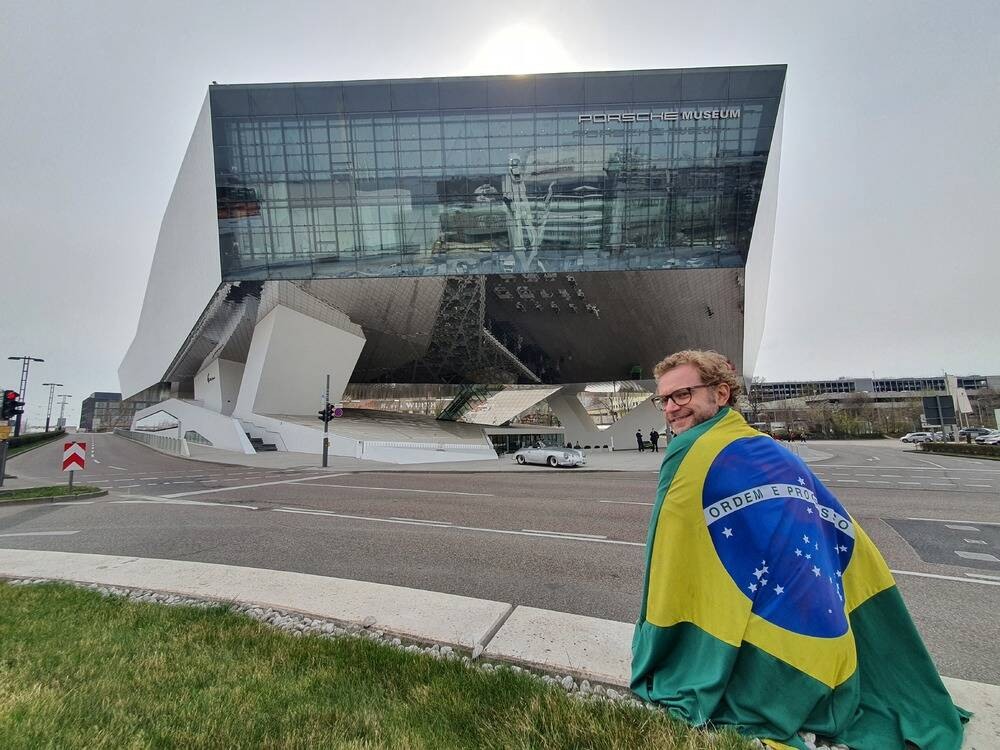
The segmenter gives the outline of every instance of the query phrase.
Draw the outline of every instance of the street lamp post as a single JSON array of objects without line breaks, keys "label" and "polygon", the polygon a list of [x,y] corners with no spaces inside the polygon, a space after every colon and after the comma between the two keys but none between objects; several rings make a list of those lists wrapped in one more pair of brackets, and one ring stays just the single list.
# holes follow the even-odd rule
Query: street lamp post
[{"label": "street lamp post", "polygon": [[[19,393],[21,401],[26,402],[26,392],[30,362],[44,362],[44,359],[24,355],[22,356],[9,356],[8,360],[20,360],[22,363],[22,373]],[[20,435],[22,414],[16,416],[14,436]]]},{"label": "street lamp post", "polygon": [[61,394],[57,397],[60,399],[60,408],[59,417],[57,423],[57,428],[61,429],[64,425],[64,411],[67,399],[72,398],[72,395]]},{"label": "street lamp post", "polygon": [[49,432],[51,414],[53,403],[55,387],[63,387],[63,384],[57,383],[43,383],[43,386],[49,386],[50,388],[45,426],[45,432]]}]

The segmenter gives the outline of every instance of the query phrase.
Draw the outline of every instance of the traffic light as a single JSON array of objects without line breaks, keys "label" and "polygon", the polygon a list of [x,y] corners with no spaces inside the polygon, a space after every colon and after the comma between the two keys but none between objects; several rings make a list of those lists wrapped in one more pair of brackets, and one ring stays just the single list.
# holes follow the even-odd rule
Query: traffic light
[{"label": "traffic light", "polygon": [[2,408],[0,411],[0,419],[7,420],[16,419],[19,415],[23,413],[24,402],[19,401],[19,394],[11,390],[7,390],[3,391]]},{"label": "traffic light", "polygon": [[318,412],[320,421],[327,423],[333,419],[335,415],[335,409],[333,404],[327,404],[324,409]]}]

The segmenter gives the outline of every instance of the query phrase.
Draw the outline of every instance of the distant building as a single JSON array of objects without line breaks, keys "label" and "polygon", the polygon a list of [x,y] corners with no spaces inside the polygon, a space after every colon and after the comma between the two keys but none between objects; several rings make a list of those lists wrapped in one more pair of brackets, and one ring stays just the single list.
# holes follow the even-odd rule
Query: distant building
[{"label": "distant building", "polygon": [[[947,390],[945,380],[943,376],[888,378],[839,378],[835,380],[768,382],[759,382],[751,384],[751,392],[754,401],[764,403],[798,398],[829,397],[839,394],[866,393],[878,402],[883,395],[894,400],[900,397],[913,398],[922,395],[946,394]],[[957,386],[971,393],[984,389],[1000,390],[1000,376],[967,375],[957,377]]]},{"label": "distant building", "polygon": [[110,431],[117,428],[128,429],[137,410],[145,409],[161,400],[162,394],[158,391],[145,399],[136,397],[123,402],[121,393],[113,392],[94,392],[82,402],[79,430],[90,432]]}]

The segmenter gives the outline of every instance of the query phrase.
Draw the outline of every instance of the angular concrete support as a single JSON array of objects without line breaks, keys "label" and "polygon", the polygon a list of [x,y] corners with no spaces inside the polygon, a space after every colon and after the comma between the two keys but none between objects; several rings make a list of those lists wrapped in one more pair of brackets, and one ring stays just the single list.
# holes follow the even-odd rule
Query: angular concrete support
[{"label": "angular concrete support", "polygon": [[577,395],[583,387],[569,386],[546,400],[550,408],[564,428],[567,442],[583,445],[608,445],[617,450],[629,450],[637,448],[635,432],[640,430],[646,438],[651,429],[661,430],[665,424],[663,414],[648,400],[639,404],[606,429],[599,429],[580,401]]},{"label": "angular concrete support", "polygon": [[238,417],[251,418],[255,414],[309,416],[321,408],[326,375],[331,374],[330,401],[340,400],[366,341],[360,327],[347,322],[342,326],[336,326],[281,305],[276,305],[255,327],[234,413]]},{"label": "angular concrete support", "polygon": [[202,402],[206,408],[214,410],[225,415],[231,415],[235,409],[245,367],[243,363],[220,359],[215,359],[204,366],[194,378],[194,399]]}]

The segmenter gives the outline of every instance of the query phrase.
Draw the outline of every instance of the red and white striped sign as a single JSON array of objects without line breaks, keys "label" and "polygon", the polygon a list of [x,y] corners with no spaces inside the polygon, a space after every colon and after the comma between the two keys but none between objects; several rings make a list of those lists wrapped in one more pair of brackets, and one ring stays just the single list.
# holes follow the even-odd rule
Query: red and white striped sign
[{"label": "red and white striped sign", "polygon": [[85,466],[86,452],[87,444],[84,442],[75,442],[70,442],[64,443],[64,451],[62,465],[62,471],[84,470]]}]

